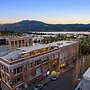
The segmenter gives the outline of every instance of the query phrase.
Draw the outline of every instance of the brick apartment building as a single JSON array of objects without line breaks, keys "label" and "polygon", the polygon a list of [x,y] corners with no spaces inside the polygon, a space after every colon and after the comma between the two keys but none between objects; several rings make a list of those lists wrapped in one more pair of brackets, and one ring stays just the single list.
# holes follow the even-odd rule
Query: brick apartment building
[{"label": "brick apartment building", "polygon": [[48,72],[50,72],[54,70],[58,70],[57,69],[59,66],[60,68],[69,64],[71,64],[76,60],[78,56],[78,52],[79,48],[78,42],[72,41],[58,41],[60,42],[56,42],[48,44],[39,44],[34,46],[24,47],[18,48],[18,49],[11,52],[6,52],[1,55],[0,60],[0,64],[1,68],[0,73],[1,71],[2,88],[4,90],[20,90],[20,88],[27,87],[29,84],[34,83],[39,81],[49,74]]}]

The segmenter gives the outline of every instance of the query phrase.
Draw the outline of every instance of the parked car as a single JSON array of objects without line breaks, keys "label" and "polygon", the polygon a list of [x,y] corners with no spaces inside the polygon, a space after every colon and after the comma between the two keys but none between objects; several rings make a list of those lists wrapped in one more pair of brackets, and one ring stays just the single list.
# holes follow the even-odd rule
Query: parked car
[{"label": "parked car", "polygon": [[78,78],[78,82],[82,81],[81,80],[81,78]]},{"label": "parked car", "polygon": [[1,90],[2,90],[1,86],[0,89]]},{"label": "parked car", "polygon": [[54,81],[58,79],[58,76],[55,76],[51,77],[51,80]]},{"label": "parked car", "polygon": [[34,90],[41,90],[39,89],[43,88],[44,85],[42,84],[36,84],[33,89]]}]

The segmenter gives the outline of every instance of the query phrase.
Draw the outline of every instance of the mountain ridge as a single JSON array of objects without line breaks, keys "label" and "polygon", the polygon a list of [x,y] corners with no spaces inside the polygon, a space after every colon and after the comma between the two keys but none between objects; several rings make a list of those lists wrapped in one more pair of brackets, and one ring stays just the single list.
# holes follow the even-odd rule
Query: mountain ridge
[{"label": "mountain ridge", "polygon": [[47,32],[45,31],[50,32],[54,31],[52,32],[60,31],[90,31],[90,24],[48,24],[41,21],[31,20],[23,20],[15,23],[5,24],[0,24],[0,31],[2,31],[6,29],[8,30],[20,32],[33,32],[31,31],[36,32],[40,32],[38,31],[43,32]]}]

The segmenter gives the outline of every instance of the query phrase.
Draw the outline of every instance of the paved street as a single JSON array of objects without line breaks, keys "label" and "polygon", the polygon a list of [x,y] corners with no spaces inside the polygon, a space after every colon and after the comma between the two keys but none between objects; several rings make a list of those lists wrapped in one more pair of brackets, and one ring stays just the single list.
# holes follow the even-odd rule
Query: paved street
[{"label": "paved street", "polygon": [[75,69],[70,69],[70,70],[66,72],[60,77],[55,81],[52,81],[48,82],[42,90],[74,90],[73,87],[72,80],[73,70]]}]

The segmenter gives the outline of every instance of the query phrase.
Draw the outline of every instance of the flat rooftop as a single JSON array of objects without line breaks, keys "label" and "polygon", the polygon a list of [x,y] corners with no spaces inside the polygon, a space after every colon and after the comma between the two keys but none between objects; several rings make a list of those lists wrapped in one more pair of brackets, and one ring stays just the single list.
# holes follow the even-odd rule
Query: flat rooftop
[{"label": "flat rooftop", "polygon": [[11,39],[23,38],[33,38],[30,36],[0,36],[0,39],[8,39],[6,40]]},{"label": "flat rooftop", "polygon": [[75,90],[90,90],[90,80],[88,80],[82,79],[78,85]]},{"label": "flat rooftop", "polygon": [[46,44],[37,44],[37,45],[26,47],[21,47],[16,49],[21,50],[26,53],[27,52],[29,52],[37,50],[44,48],[50,47]]},{"label": "flat rooftop", "polygon": [[83,73],[83,78],[78,85],[75,90],[90,90],[90,66],[84,74]]},{"label": "flat rooftop", "polygon": [[5,51],[5,55],[4,53],[0,58],[2,58],[2,59],[11,61],[16,60],[20,58],[20,55],[19,54],[23,51],[19,50],[15,50],[17,51],[11,51],[6,53]]},{"label": "flat rooftop", "polygon": [[85,73],[84,72],[83,78],[87,80],[90,80],[90,66]]},{"label": "flat rooftop", "polygon": [[49,43],[48,45],[52,46],[56,46],[60,47],[67,46],[74,43],[77,43],[79,41],[56,41],[58,42]]},{"label": "flat rooftop", "polygon": [[12,61],[17,60],[23,57],[19,56],[24,53],[25,53],[37,50],[44,48],[51,47],[47,45],[45,44],[46,45],[42,44],[39,44],[37,45],[26,47],[17,48],[17,50],[13,51],[8,51],[10,52],[6,51],[8,52],[4,52],[0,54],[0,58],[3,58],[1,59]]},{"label": "flat rooftop", "polygon": [[40,44],[32,46],[26,47],[17,48],[17,50],[3,53],[2,56],[0,53],[0,58],[3,58],[1,59],[12,61],[17,60],[21,58],[20,54],[23,53],[25,53],[37,50],[44,48],[49,48],[47,47],[56,46],[54,47],[58,46],[56,47],[61,47],[69,45],[77,42],[78,41],[57,41],[59,42],[55,42],[48,44]]}]

